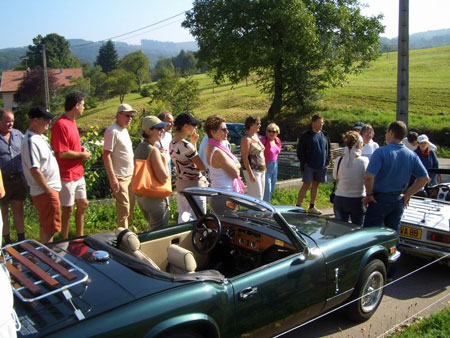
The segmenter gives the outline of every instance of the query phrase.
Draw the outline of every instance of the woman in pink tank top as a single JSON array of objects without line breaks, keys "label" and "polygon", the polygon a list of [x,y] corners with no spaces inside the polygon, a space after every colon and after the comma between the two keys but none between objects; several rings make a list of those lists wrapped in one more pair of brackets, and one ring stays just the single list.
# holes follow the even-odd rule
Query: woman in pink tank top
[{"label": "woman in pink tank top", "polygon": [[262,137],[261,141],[265,147],[264,153],[266,164],[266,168],[264,198],[265,201],[270,203],[275,187],[277,179],[278,169],[278,156],[281,151],[281,141],[278,137],[280,130],[278,126],[274,123],[270,123],[266,129],[266,136]]}]

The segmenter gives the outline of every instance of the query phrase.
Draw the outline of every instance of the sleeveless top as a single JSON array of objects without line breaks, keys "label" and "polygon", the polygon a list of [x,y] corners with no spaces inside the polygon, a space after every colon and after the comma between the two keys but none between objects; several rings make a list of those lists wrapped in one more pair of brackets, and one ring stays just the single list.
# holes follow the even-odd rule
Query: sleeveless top
[{"label": "sleeveless top", "polygon": [[141,141],[141,142],[137,147],[135,150],[134,158],[142,160],[142,159],[146,160],[150,155],[154,148],[154,146],[149,143],[145,141]]},{"label": "sleeveless top", "polygon": [[221,150],[216,147],[215,146],[211,153],[210,158],[209,171],[210,173],[211,187],[216,188],[223,189],[229,191],[233,191],[233,180],[223,169],[219,168],[214,168],[211,163],[212,163],[212,157],[217,150]]},{"label": "sleeveless top", "polygon": [[[261,141],[258,138],[258,141],[257,141],[253,139],[248,136],[245,137],[251,138],[250,139],[251,143],[250,144],[249,153],[248,157],[249,163],[251,169],[257,171],[264,171],[266,166],[265,167],[265,163],[264,152],[265,148]],[[244,169],[245,171],[245,166],[241,165]]]}]

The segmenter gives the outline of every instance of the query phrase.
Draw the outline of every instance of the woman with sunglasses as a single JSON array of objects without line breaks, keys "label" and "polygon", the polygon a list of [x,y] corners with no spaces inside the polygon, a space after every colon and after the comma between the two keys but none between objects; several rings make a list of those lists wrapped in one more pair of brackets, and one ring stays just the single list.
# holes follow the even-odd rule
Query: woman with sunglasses
[{"label": "woman with sunglasses", "polygon": [[241,140],[241,152],[244,171],[244,175],[248,188],[248,194],[257,198],[263,199],[265,184],[265,171],[266,169],[264,153],[265,148],[258,136],[258,131],[260,130],[261,122],[258,116],[249,116],[245,121],[246,135],[243,136]]},{"label": "woman with sunglasses", "polygon": [[[211,184],[212,187],[228,191],[232,191],[244,193],[244,186],[240,176],[240,170],[241,166],[238,160],[228,148],[224,144],[228,136],[228,130],[224,119],[217,116],[209,116],[206,121],[204,127],[208,137],[208,143],[205,150],[205,155],[209,168]],[[211,206],[216,213],[222,213],[225,208],[226,199],[219,197],[211,199]]]},{"label": "woman with sunglasses", "polygon": [[[197,143],[199,136],[196,129],[201,123],[190,114],[186,113],[182,113],[176,117],[174,123],[175,131],[175,135],[170,145],[170,155],[177,172],[176,191],[177,189],[177,201],[179,214],[178,223],[182,223],[196,218],[194,213],[188,202],[181,192],[188,187],[204,187],[208,186],[208,182],[201,172],[205,170],[205,166],[198,154],[197,149]],[[194,198],[201,209],[206,213],[206,196],[195,196]],[[191,143],[186,139],[190,137]]]},{"label": "woman with sunglasses", "polygon": [[[145,116],[142,122],[143,139],[136,149],[134,155],[136,159],[147,159],[151,164],[156,180],[163,184],[170,178],[167,165],[164,157],[155,145],[155,143],[160,142],[164,127],[169,123],[163,122],[155,116]],[[164,198],[158,198],[136,195],[137,202],[144,216],[148,222],[151,230],[168,225],[169,215],[169,201],[168,197]]]},{"label": "woman with sunglasses", "polygon": [[275,185],[277,181],[278,168],[278,164],[277,160],[282,148],[281,141],[278,137],[280,133],[280,128],[274,123],[270,123],[266,129],[266,136],[262,137],[261,140],[265,148],[264,154],[266,166],[265,182],[264,197],[264,201],[268,202],[270,203],[273,193],[275,189]]}]

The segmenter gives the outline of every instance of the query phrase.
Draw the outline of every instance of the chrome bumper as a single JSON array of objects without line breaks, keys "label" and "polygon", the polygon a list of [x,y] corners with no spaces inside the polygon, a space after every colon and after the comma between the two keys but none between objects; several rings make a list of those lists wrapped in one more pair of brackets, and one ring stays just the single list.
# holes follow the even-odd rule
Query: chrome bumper
[{"label": "chrome bumper", "polygon": [[450,259],[450,251],[446,251],[429,248],[425,246],[418,246],[403,242],[399,242],[398,245],[400,249],[409,252],[422,255],[431,256],[436,258],[440,258],[445,256],[449,256]]}]

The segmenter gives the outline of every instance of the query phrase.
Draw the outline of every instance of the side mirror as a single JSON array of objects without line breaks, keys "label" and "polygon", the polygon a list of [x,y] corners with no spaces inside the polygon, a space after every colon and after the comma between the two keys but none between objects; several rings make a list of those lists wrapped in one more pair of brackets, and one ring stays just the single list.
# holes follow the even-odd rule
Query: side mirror
[{"label": "side mirror", "polygon": [[303,251],[300,255],[299,257],[302,262],[304,262],[308,260],[310,253],[310,249],[307,247],[305,247]]}]

